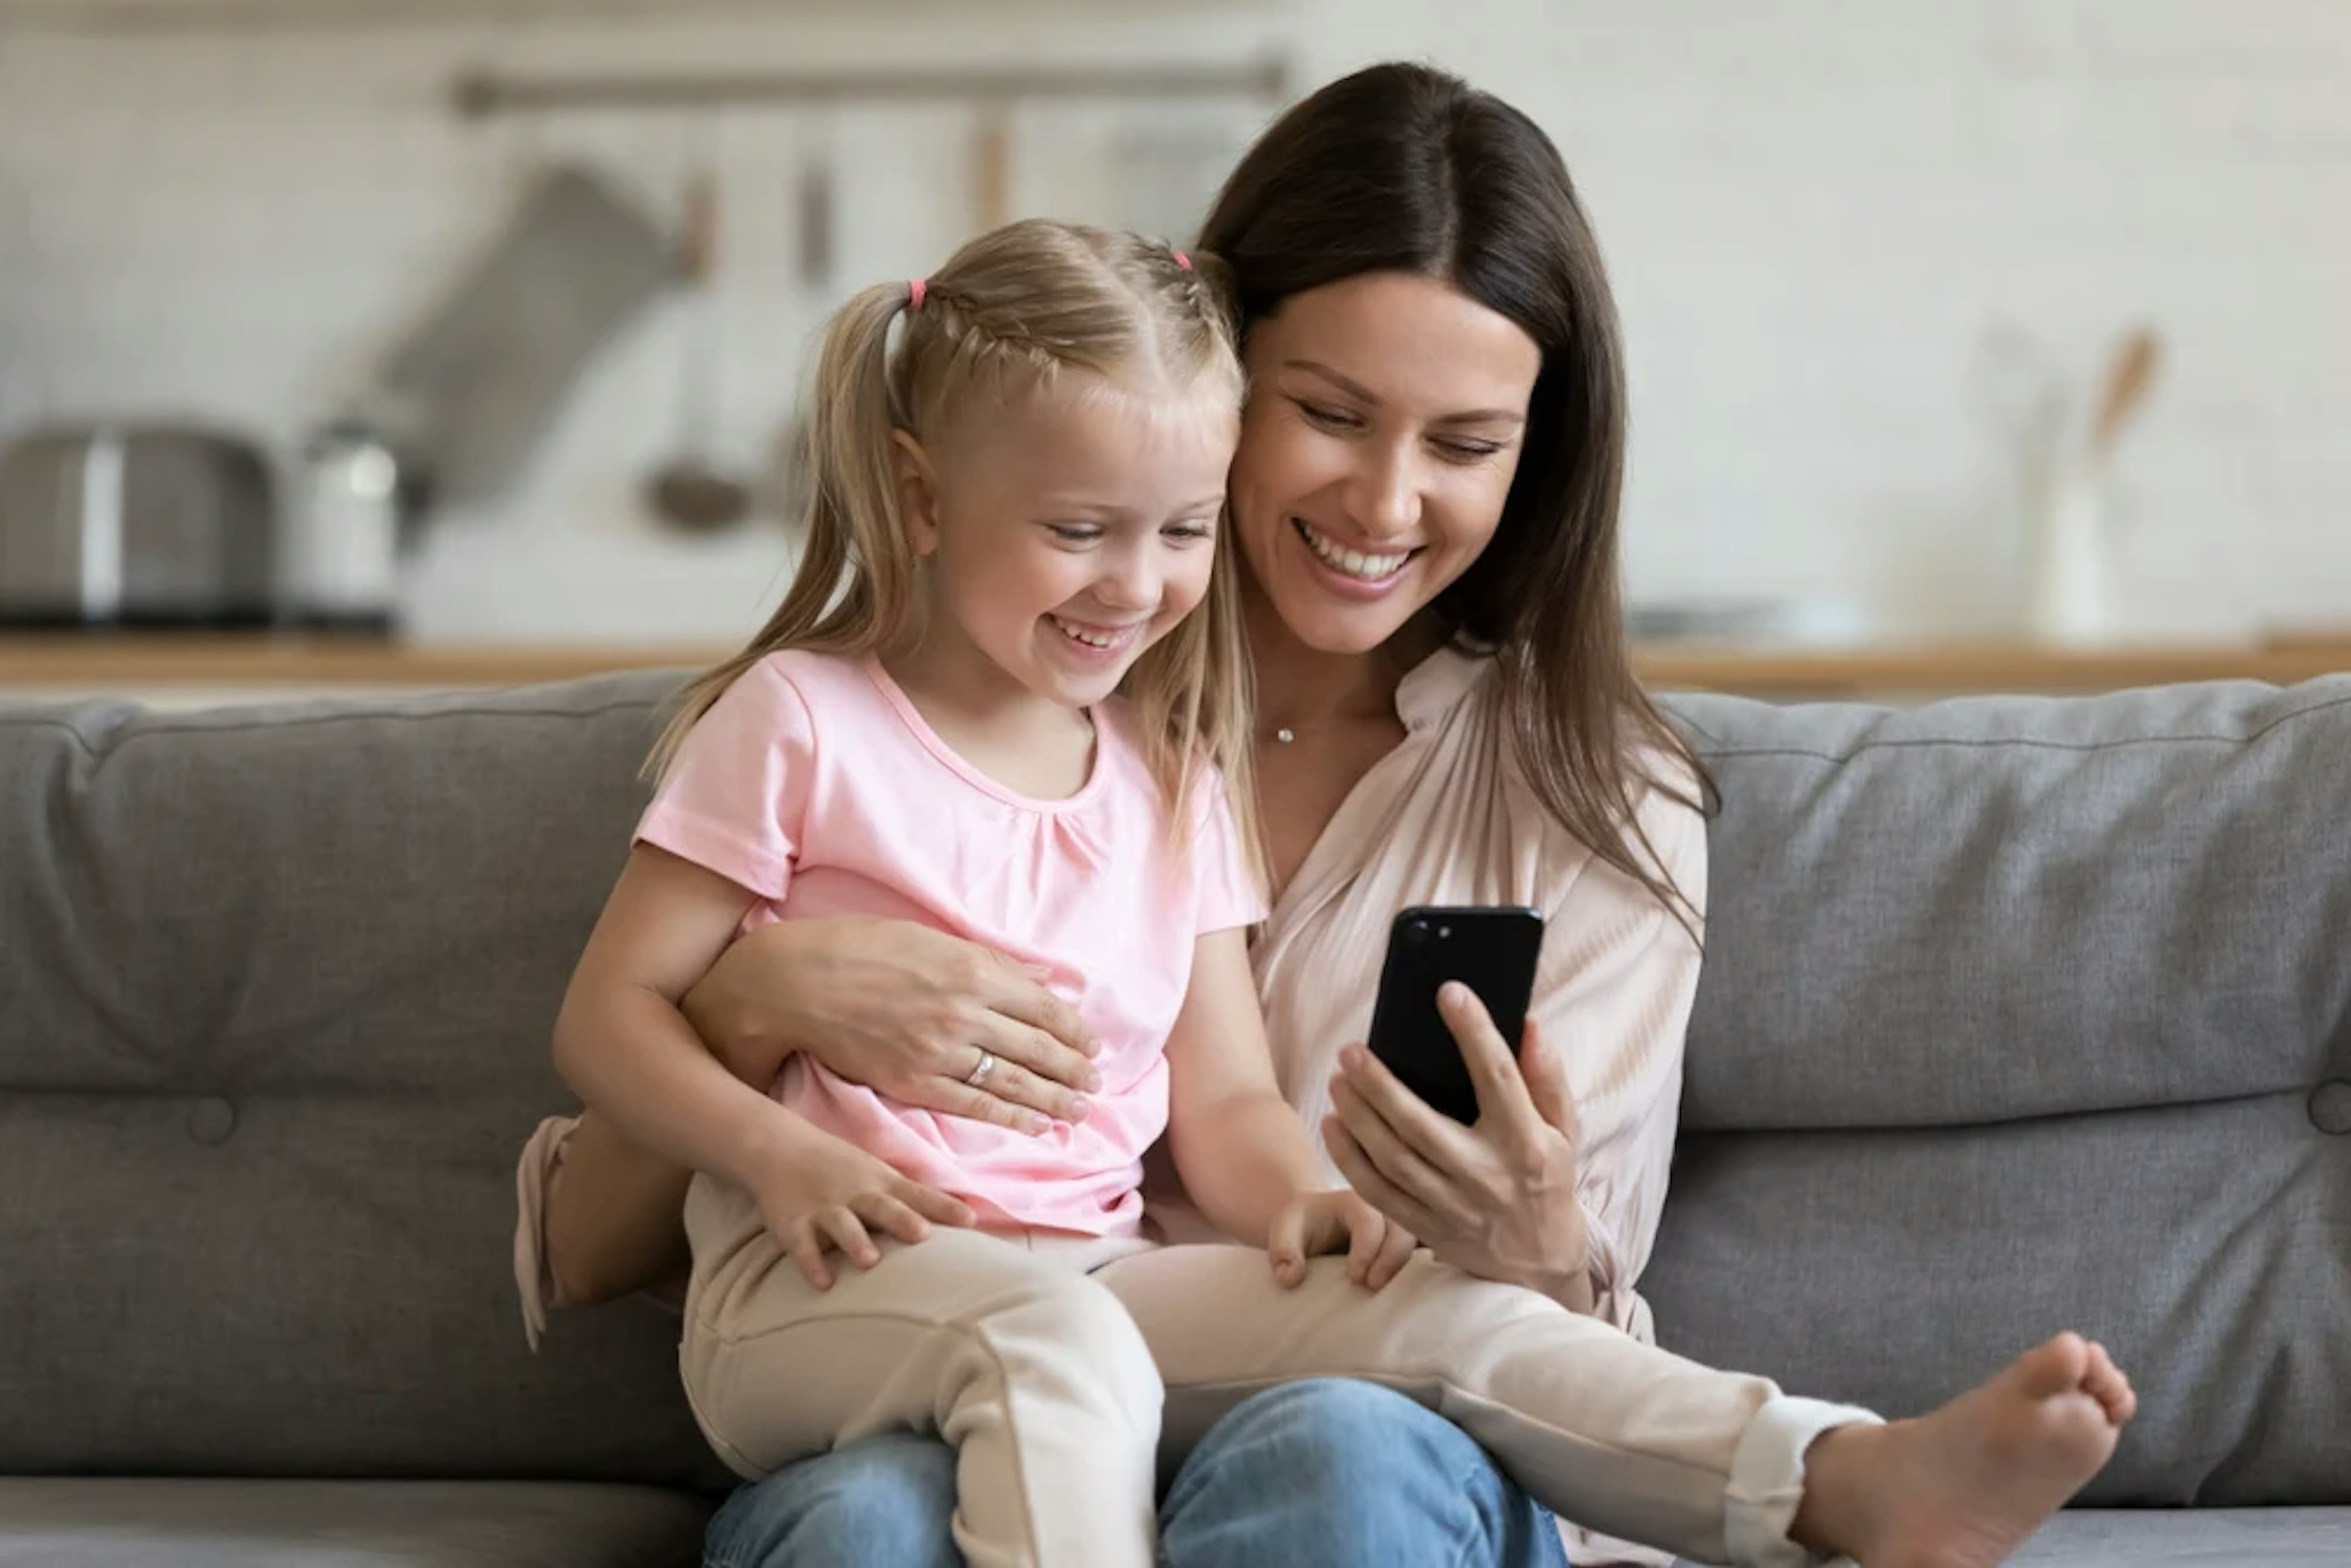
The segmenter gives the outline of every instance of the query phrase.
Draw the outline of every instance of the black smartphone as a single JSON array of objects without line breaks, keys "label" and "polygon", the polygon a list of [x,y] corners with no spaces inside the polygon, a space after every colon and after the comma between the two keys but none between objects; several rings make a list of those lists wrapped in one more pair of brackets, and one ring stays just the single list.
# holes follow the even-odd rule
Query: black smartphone
[{"label": "black smartphone", "polygon": [[1476,1122],[1479,1112],[1473,1080],[1437,1006],[1437,992],[1447,981],[1460,981],[1479,998],[1514,1056],[1522,1037],[1544,931],[1542,916],[1532,908],[1418,906],[1401,911],[1392,924],[1367,1044],[1370,1052],[1434,1109],[1465,1124]]}]

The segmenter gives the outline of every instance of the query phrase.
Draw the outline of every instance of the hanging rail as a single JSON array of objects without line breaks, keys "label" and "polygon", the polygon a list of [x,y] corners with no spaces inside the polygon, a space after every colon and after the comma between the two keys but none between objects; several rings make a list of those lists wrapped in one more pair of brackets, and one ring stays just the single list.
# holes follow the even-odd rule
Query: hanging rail
[{"label": "hanging rail", "polygon": [[462,74],[450,89],[453,107],[467,120],[553,110],[671,110],[752,103],[956,102],[1038,99],[1228,99],[1284,101],[1289,73],[1284,62],[1271,57],[1252,61],[1186,65],[1016,66],[995,68],[890,67],[763,71],[643,73],[535,77],[481,70]]}]

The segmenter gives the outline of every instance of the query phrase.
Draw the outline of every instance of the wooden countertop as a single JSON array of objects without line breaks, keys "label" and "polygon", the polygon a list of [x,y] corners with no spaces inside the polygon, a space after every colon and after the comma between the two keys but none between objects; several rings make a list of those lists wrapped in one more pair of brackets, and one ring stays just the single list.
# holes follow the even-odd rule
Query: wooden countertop
[{"label": "wooden countertop", "polygon": [[[417,645],[381,640],[256,633],[26,634],[0,632],[0,688],[110,691],[141,688],[402,687],[444,689],[534,684],[622,669],[705,665],[729,650],[709,645],[652,647]],[[1846,651],[1779,651],[1660,643],[1636,650],[1642,677],[1656,690],[1711,690],[1797,697],[1983,692],[2067,694],[2203,680],[2250,679],[2283,685],[2351,669],[2351,638],[2213,646],[2153,644],[2078,652],[2048,650],[2015,643],[1951,643]]]},{"label": "wooden countertop", "polygon": [[2093,650],[2053,650],[2020,643],[1953,643],[1840,651],[1776,651],[1655,646],[1636,650],[1636,665],[1644,681],[1656,690],[1703,690],[1819,697],[1981,693],[2077,695],[2190,682],[2246,679],[2283,685],[2351,670],[2351,641],[2235,645],[2147,644]]},{"label": "wooden countertop", "polygon": [[89,634],[33,632],[0,634],[0,686],[172,687],[364,686],[450,688],[529,685],[631,668],[694,667],[712,663],[726,651],[707,645],[676,647],[419,644],[367,637],[258,632]]}]

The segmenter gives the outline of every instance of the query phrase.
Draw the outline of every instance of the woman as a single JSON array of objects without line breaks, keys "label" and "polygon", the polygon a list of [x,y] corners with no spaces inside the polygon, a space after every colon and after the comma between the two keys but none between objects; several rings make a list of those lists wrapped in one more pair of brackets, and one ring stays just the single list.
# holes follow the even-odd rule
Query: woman
[{"label": "woman", "polygon": [[[1450,1263],[1537,1291],[1646,1338],[1649,1317],[1632,1286],[1649,1253],[1671,1159],[1684,1031],[1698,977],[1706,847],[1697,768],[1630,676],[1616,593],[1624,374],[1600,256],[1555,149],[1523,115],[1433,70],[1388,65],[1336,82],[1285,115],[1236,170],[1202,236],[1237,276],[1252,391],[1231,480],[1228,543],[1241,556],[1262,727],[1255,758],[1276,904],[1252,955],[1287,1092],[1351,1185]],[[2068,1336],[1926,1421],[1877,1427],[1860,1413],[1818,1406],[1773,1437],[1771,1455],[1711,1451],[1700,1466],[1735,1500],[1712,1555],[1867,1548],[1920,1562],[1991,1563],[2105,1461],[2130,1395],[2101,1352]],[[912,1103],[1007,1121],[1071,1113],[1087,1083],[1081,1026],[1035,982],[938,933],[877,922],[789,922],[737,943],[684,1004],[705,1038],[747,1081],[764,1084],[792,1049]],[[1188,1456],[1163,1512],[1164,1556],[1174,1564],[1468,1560],[1511,1567],[1559,1561],[1559,1542],[1473,1443],[1403,1397],[1360,1386],[1301,1385],[1241,1406]],[[1346,1041],[1363,1027],[1391,915],[1409,904],[1532,904],[1550,922],[1527,1056],[1519,1063],[1481,1017],[1455,1024],[1485,1083],[1484,1115],[1468,1129],[1432,1113]],[[679,1208],[687,1177],[626,1146],[595,1116],[548,1125],[525,1157],[524,1277],[558,1299],[600,1299],[674,1278],[684,1268]],[[712,1526],[711,1561],[790,1568],[842,1550],[862,1562],[949,1563],[950,1460],[938,1444],[894,1437],[814,1460],[739,1492]]]}]

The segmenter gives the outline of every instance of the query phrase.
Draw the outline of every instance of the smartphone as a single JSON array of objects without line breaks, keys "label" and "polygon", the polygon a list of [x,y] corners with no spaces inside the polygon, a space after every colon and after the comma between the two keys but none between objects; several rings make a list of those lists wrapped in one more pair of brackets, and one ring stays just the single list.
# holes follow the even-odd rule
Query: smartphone
[{"label": "smartphone", "polygon": [[1475,1123],[1479,1113],[1473,1080],[1437,1004],[1437,990],[1447,981],[1462,981],[1479,998],[1514,1056],[1522,1038],[1543,935],[1543,918],[1534,908],[1416,906],[1400,912],[1392,925],[1367,1044],[1369,1051],[1431,1107],[1464,1124]]}]

